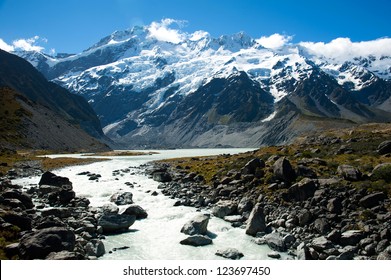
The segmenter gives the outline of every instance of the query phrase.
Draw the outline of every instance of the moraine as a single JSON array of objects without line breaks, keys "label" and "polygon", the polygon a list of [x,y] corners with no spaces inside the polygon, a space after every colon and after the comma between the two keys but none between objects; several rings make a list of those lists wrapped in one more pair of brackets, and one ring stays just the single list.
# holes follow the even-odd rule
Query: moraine
[{"label": "moraine", "polygon": [[[88,165],[69,167],[54,171],[57,175],[67,177],[73,182],[73,188],[77,196],[89,198],[92,207],[99,207],[108,203],[111,195],[119,191],[129,191],[133,193],[134,204],[139,205],[147,211],[148,218],[136,221],[126,233],[106,236],[104,242],[107,252],[101,259],[109,260],[132,259],[148,260],[169,259],[223,259],[214,254],[219,250],[224,250],[228,248],[234,248],[243,253],[243,259],[268,259],[268,255],[272,251],[265,245],[260,246],[252,242],[253,238],[245,234],[245,230],[240,228],[234,228],[227,222],[212,216],[209,222],[208,229],[213,235],[213,244],[201,247],[196,247],[180,245],[180,241],[188,236],[180,232],[183,225],[199,213],[196,208],[183,206],[173,207],[175,201],[161,194],[158,188],[159,183],[142,174],[140,166],[151,161],[170,158],[200,156],[224,154],[231,154],[248,151],[250,149],[190,149],[188,150],[161,150],[156,154],[137,156],[131,156],[111,157],[112,161],[99,162]],[[12,182],[27,187],[31,184],[38,184],[39,177],[16,179]],[[102,175],[99,181],[89,180],[88,176],[76,175],[86,171]],[[112,173],[116,170],[121,170],[117,176]],[[150,195],[155,191],[159,192],[157,196]],[[123,250],[115,250],[122,247],[129,247]],[[70,155],[77,158],[83,155]],[[133,188],[126,184],[134,184]],[[65,155],[53,155],[53,157]]]}]

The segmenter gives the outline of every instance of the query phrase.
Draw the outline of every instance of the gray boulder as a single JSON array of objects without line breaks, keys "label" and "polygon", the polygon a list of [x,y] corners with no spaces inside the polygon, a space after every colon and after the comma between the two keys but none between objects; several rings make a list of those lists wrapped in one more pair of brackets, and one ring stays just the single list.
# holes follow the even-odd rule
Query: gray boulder
[{"label": "gray boulder", "polygon": [[189,235],[206,235],[207,233],[207,228],[210,217],[210,215],[208,214],[199,214],[192,219],[188,222],[182,227],[181,232],[182,233]]},{"label": "gray boulder", "polygon": [[317,183],[316,181],[312,179],[304,178],[299,182],[293,185],[288,189],[287,196],[288,200],[300,201],[304,201],[311,197],[313,197],[315,192],[317,188]]},{"label": "gray boulder", "polygon": [[361,206],[365,207],[366,208],[370,208],[374,207],[378,205],[384,200],[388,197],[382,192],[375,192],[377,193],[372,193],[363,197],[359,202]]},{"label": "gray boulder", "polygon": [[212,243],[212,239],[209,238],[209,237],[201,235],[192,235],[181,241],[180,240],[180,244],[185,245],[195,246],[195,247],[208,245]]},{"label": "gray boulder", "polygon": [[133,204],[133,202],[132,197],[133,199],[133,194],[130,192],[124,192],[122,193],[116,193],[111,196],[110,201],[116,204],[117,205],[122,205]]},{"label": "gray boulder", "polygon": [[104,214],[99,218],[98,222],[98,226],[102,226],[103,233],[108,234],[119,233],[127,231],[130,226],[133,225],[136,220],[136,216],[123,215],[117,214]]},{"label": "gray boulder", "polygon": [[21,239],[19,245],[19,255],[21,259],[44,259],[52,252],[59,252],[64,250],[69,251],[73,251],[75,244],[75,237],[74,233],[70,230],[66,228],[60,227],[54,227],[50,228],[46,228],[30,233],[24,235]]},{"label": "gray boulder", "polygon": [[212,210],[212,214],[217,217],[222,218],[226,217],[225,216],[234,214],[237,210],[237,205],[235,202],[228,200],[222,200],[218,202],[217,202],[213,208]]},{"label": "gray boulder", "polygon": [[88,256],[99,257],[103,256],[105,253],[106,252],[105,249],[104,243],[100,240],[96,239],[92,239],[91,241],[86,244],[85,248],[84,248]]},{"label": "gray boulder", "polygon": [[264,236],[266,243],[272,250],[275,250],[279,252],[284,252],[288,250],[287,245],[284,240],[285,234],[275,231],[271,233]]},{"label": "gray boulder", "polygon": [[384,180],[387,182],[391,182],[391,163],[384,163],[376,166],[375,167],[372,172],[371,178],[375,180]]},{"label": "gray boulder", "polygon": [[300,243],[296,250],[296,255],[298,260],[312,260],[312,259],[309,248],[308,247],[303,241],[302,243]]},{"label": "gray boulder", "polygon": [[45,259],[48,260],[83,260],[84,258],[84,257],[74,252],[65,251],[62,251],[58,252],[53,252],[48,255]]},{"label": "gray boulder", "polygon": [[137,220],[142,219],[144,219],[148,217],[148,215],[146,211],[141,207],[137,205],[131,205],[127,207],[124,212],[120,213],[123,214],[133,216],[133,215],[137,217],[136,218]]},{"label": "gray boulder", "polygon": [[237,210],[239,214],[243,214],[244,212],[248,212],[252,210],[253,206],[253,203],[251,199],[247,197],[243,197],[240,201],[238,205]]},{"label": "gray boulder", "polygon": [[12,191],[7,191],[1,194],[2,197],[6,199],[16,199],[20,201],[24,206],[26,209],[30,209],[34,208],[34,204],[30,196],[26,194],[16,190],[10,190]]},{"label": "gray boulder", "polygon": [[331,242],[323,236],[316,238],[311,241],[310,246],[314,248],[315,250],[319,252],[323,252],[324,250],[331,249],[333,246]]},{"label": "gray boulder", "polygon": [[337,173],[341,176],[346,180],[351,181],[357,181],[361,179],[362,175],[362,173],[356,168],[352,166],[348,165],[339,165],[337,169]]},{"label": "gray boulder", "polygon": [[296,178],[296,174],[290,162],[285,157],[281,157],[283,158],[280,158],[274,163],[273,168],[273,172],[276,178],[289,182],[293,182]]},{"label": "gray boulder", "polygon": [[106,203],[108,204],[104,204],[101,208],[101,210],[104,212],[102,213],[106,215],[113,214],[118,214],[119,212],[119,207],[111,203]]},{"label": "gray boulder", "polygon": [[340,197],[334,197],[336,198],[331,198],[328,202],[327,206],[327,210],[332,213],[339,214],[343,213],[342,212],[343,207],[342,204],[342,199],[338,198]]},{"label": "gray boulder", "polygon": [[235,260],[237,260],[243,257],[244,256],[243,253],[242,253],[236,249],[232,248],[226,248],[228,249],[221,250],[217,250],[217,252],[215,254],[224,258]]},{"label": "gray boulder", "polygon": [[264,214],[262,205],[258,203],[255,206],[251,212],[247,222],[246,229],[246,234],[253,236],[255,236],[258,232],[262,232],[266,230],[265,216]]}]

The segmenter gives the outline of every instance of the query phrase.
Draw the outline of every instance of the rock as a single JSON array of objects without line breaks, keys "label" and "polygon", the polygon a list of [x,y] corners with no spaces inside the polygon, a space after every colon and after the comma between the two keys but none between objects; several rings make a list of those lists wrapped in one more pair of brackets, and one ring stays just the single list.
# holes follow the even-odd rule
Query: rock
[{"label": "rock", "polygon": [[329,200],[327,206],[327,210],[332,213],[339,214],[343,213],[342,212],[343,207],[342,204],[342,200],[338,197],[336,197]]},{"label": "rock", "polygon": [[299,225],[302,227],[308,224],[310,221],[312,217],[312,215],[310,211],[306,209],[303,209],[299,211],[297,215]]},{"label": "rock", "polygon": [[54,216],[62,219],[67,218],[72,216],[72,214],[71,209],[64,207],[57,207],[55,208],[50,208],[42,210],[41,214],[42,214],[43,217]]},{"label": "rock", "polygon": [[45,259],[48,260],[81,260],[85,259],[80,255],[74,252],[65,251],[61,251],[59,252],[53,252],[48,255]]},{"label": "rock", "polygon": [[40,229],[54,227],[65,227],[67,226],[65,222],[63,222],[63,219],[50,215],[51,216],[43,217],[38,223],[36,220],[35,225],[35,229]]},{"label": "rock", "polygon": [[32,228],[32,219],[30,218],[26,215],[22,213],[18,213],[13,211],[8,211],[2,210],[0,207],[0,217],[6,222],[10,224],[14,225],[18,227],[22,230],[31,230]]},{"label": "rock", "polygon": [[7,191],[1,194],[2,197],[6,199],[16,199],[20,201],[23,204],[26,209],[30,209],[34,208],[34,204],[30,196],[24,193],[20,192],[16,190],[10,190],[12,191]]},{"label": "rock", "polygon": [[43,229],[30,233],[25,234],[20,240],[19,249],[19,254],[21,259],[44,259],[52,252],[59,252],[64,250],[69,251],[73,251],[75,244],[75,237],[74,233],[70,230],[62,227],[52,227]]},{"label": "rock", "polygon": [[127,207],[124,212],[120,213],[123,214],[128,215],[132,216],[132,215],[136,216],[136,218],[137,220],[142,219],[144,219],[148,217],[148,215],[146,211],[141,207],[137,205],[131,205]]},{"label": "rock", "polygon": [[243,216],[239,215],[227,215],[229,216],[225,216],[224,219],[226,221],[231,223],[235,223],[242,222],[243,220]]},{"label": "rock", "polygon": [[377,149],[378,153],[381,155],[382,155],[386,154],[391,153],[391,142],[390,140],[386,140],[388,141],[385,141],[379,144],[378,148]]},{"label": "rock", "polygon": [[326,237],[327,239],[336,244],[338,244],[340,242],[341,234],[340,230],[336,229],[333,229]]},{"label": "rock", "polygon": [[258,158],[255,158],[246,163],[246,165],[241,169],[241,173],[244,175],[255,175],[258,168],[259,169],[263,168],[266,166],[264,161]]},{"label": "rock", "polygon": [[240,201],[237,208],[239,214],[243,214],[244,212],[248,212],[252,210],[253,206],[253,203],[251,199],[247,197],[243,197]]},{"label": "rock", "polygon": [[387,182],[391,182],[391,163],[384,163],[376,166],[375,167],[372,172],[371,178],[374,180],[384,180]]},{"label": "rock", "polygon": [[291,186],[288,190],[288,200],[303,201],[307,200],[308,198],[313,197],[317,187],[316,181],[311,179],[305,178],[299,182]]},{"label": "rock", "polygon": [[75,198],[75,192],[72,190],[66,189],[62,189],[58,194],[58,199],[60,203],[64,205],[68,204],[71,200]]},{"label": "rock", "polygon": [[212,243],[212,239],[209,238],[209,237],[201,235],[192,235],[181,241],[180,240],[180,244],[185,245],[195,246],[195,247],[208,245]]},{"label": "rock", "polygon": [[296,250],[297,259],[300,260],[312,260],[312,259],[309,248],[307,246],[303,241],[302,243],[300,243]]},{"label": "rock", "polygon": [[98,222],[98,226],[102,226],[103,233],[107,234],[126,232],[130,226],[133,225],[136,220],[136,216],[123,215],[117,214],[105,214],[99,218]]},{"label": "rock", "polygon": [[356,168],[352,166],[348,165],[339,165],[337,169],[337,173],[341,176],[346,180],[351,181],[358,181],[361,179],[362,175],[362,173]]},{"label": "rock", "polygon": [[54,186],[61,187],[65,185],[68,186],[72,186],[72,184],[68,178],[64,177],[58,176],[48,171],[42,175],[40,180],[39,182],[39,186],[44,185]]},{"label": "rock", "polygon": [[244,256],[243,253],[242,253],[236,249],[232,248],[226,248],[228,249],[221,250],[217,250],[217,253],[216,251],[215,255],[220,256],[224,258],[235,260],[237,260],[243,257]]},{"label": "rock", "polygon": [[110,201],[116,204],[117,205],[122,205],[133,204],[133,202],[132,197],[133,199],[133,194],[130,192],[124,192],[122,193],[116,193],[111,196]]},{"label": "rock", "polygon": [[226,217],[225,216],[234,214],[237,210],[237,204],[229,200],[222,200],[218,202],[217,202],[213,208],[212,210],[212,214],[217,217],[222,218]]},{"label": "rock", "polygon": [[358,249],[357,247],[353,246],[347,246],[339,250],[340,254],[336,257],[336,260],[353,260],[355,254],[357,253]]},{"label": "rock", "polygon": [[330,229],[330,224],[328,222],[326,218],[319,218],[315,220],[314,225],[315,230],[319,233],[323,235],[328,233],[329,232],[331,228]]},{"label": "rock", "polygon": [[279,232],[275,231],[271,233],[264,236],[266,243],[272,250],[277,250],[275,251],[283,252],[287,251],[287,246],[285,242],[284,241],[284,237],[285,235]]},{"label": "rock", "polygon": [[87,255],[96,257],[98,258],[102,256],[106,253],[104,244],[101,240],[95,239],[92,240],[86,244],[85,249]]},{"label": "rock", "polygon": [[255,236],[259,232],[264,232],[266,228],[265,217],[262,205],[259,203],[255,205],[255,206],[251,212],[249,217],[247,221],[246,230],[246,234],[253,236]]},{"label": "rock", "polygon": [[207,233],[207,228],[210,217],[210,215],[208,214],[199,214],[193,218],[182,227],[181,232],[182,233],[189,235],[206,235]]},{"label": "rock", "polygon": [[18,255],[19,249],[18,251],[19,243],[13,243],[11,244],[10,244],[6,246],[5,246],[4,250],[7,257],[7,258],[12,259],[13,257]]},{"label": "rock", "polygon": [[103,212],[103,214],[108,215],[113,214],[117,214],[119,213],[119,209],[118,206],[115,205],[110,203],[106,203],[108,204],[104,204],[101,208]]},{"label": "rock", "polygon": [[380,233],[380,238],[383,240],[389,240],[390,242],[391,238],[391,230],[390,228],[387,228],[383,229]]},{"label": "rock", "polygon": [[382,192],[375,192],[377,193],[372,193],[363,197],[359,202],[361,206],[365,207],[366,208],[372,208],[378,205],[384,200],[388,197]]},{"label": "rock", "polygon": [[268,253],[267,255],[269,258],[276,259],[280,259],[281,257],[281,255],[279,253],[275,252],[270,252],[272,253]]},{"label": "rock", "polygon": [[282,157],[277,160],[273,165],[273,172],[276,178],[289,182],[293,182],[296,178],[296,175],[294,170],[292,166],[289,161],[284,157]]},{"label": "rock", "polygon": [[348,230],[350,231],[343,232],[340,239],[340,243],[345,246],[352,245],[350,246],[354,246],[357,245],[360,241],[360,240],[364,238],[364,235],[362,231],[358,230]]},{"label": "rock", "polygon": [[318,177],[317,176],[316,172],[312,169],[308,167],[301,165],[300,164],[297,168],[296,175],[297,173],[297,177],[302,177],[314,179]]},{"label": "rock", "polygon": [[153,180],[164,183],[166,182],[170,182],[172,181],[172,177],[171,176],[168,172],[162,171],[156,171],[152,173]]},{"label": "rock", "polygon": [[323,252],[325,250],[330,249],[333,247],[331,242],[330,241],[325,238],[327,237],[322,236],[317,238],[316,238],[311,241],[310,246],[314,248],[315,250],[319,252]]},{"label": "rock", "polygon": [[391,260],[391,246],[387,247],[383,252],[379,253],[379,254],[377,258],[377,260]]}]

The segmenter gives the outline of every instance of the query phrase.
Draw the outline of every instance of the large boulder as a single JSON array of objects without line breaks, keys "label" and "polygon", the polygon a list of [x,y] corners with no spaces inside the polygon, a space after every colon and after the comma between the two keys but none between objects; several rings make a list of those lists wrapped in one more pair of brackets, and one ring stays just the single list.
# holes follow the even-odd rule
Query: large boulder
[{"label": "large boulder", "polygon": [[66,228],[60,227],[53,227],[49,228],[45,228],[31,233],[26,234],[21,238],[18,249],[19,249],[19,255],[21,259],[44,259],[52,252],[69,251],[73,251],[75,244],[75,234],[70,230]]},{"label": "large boulder", "polygon": [[351,181],[357,181],[361,179],[362,175],[362,173],[356,168],[352,166],[348,165],[339,165],[337,169],[337,173],[341,176],[346,180]]},{"label": "large boulder", "polygon": [[259,232],[264,232],[266,228],[265,217],[262,205],[258,203],[255,206],[252,210],[248,219],[246,227],[246,234],[253,236],[254,236]]},{"label": "large boulder", "polygon": [[304,201],[311,197],[313,197],[315,192],[317,189],[317,181],[312,179],[306,178],[304,178],[299,182],[293,185],[288,189],[287,194],[287,200],[302,201]]},{"label": "large boulder", "polygon": [[365,207],[366,208],[370,208],[374,207],[378,205],[384,200],[388,197],[382,192],[375,192],[377,193],[372,193],[361,198],[359,202],[361,206]]},{"label": "large boulder", "polygon": [[20,201],[24,206],[26,209],[30,209],[34,208],[34,204],[30,196],[26,194],[16,190],[11,190],[3,193],[0,195],[6,199],[16,199]]},{"label": "large boulder", "polygon": [[283,252],[287,251],[288,248],[284,238],[285,236],[286,235],[280,232],[275,231],[271,233],[264,236],[266,243],[271,249],[281,252]]},{"label": "large boulder", "polygon": [[22,230],[31,230],[32,228],[32,219],[26,215],[22,213],[11,211],[6,211],[2,209],[0,209],[0,218],[1,218],[6,222],[10,224],[14,225],[18,227]]},{"label": "large boulder", "polygon": [[142,219],[144,219],[148,217],[148,215],[146,211],[140,206],[136,205],[130,205],[120,214],[123,214],[132,216],[135,215],[137,220]]},{"label": "large boulder", "polygon": [[377,165],[374,169],[373,169],[371,178],[374,180],[384,180],[387,182],[391,182],[391,163],[385,163]]},{"label": "large boulder", "polygon": [[257,170],[257,169],[264,168],[265,166],[265,162],[262,160],[258,158],[255,158],[246,163],[246,164],[241,170],[241,174],[246,175],[255,175]]},{"label": "large boulder", "polygon": [[185,245],[195,246],[195,247],[208,245],[212,243],[212,239],[209,238],[209,237],[201,235],[192,235],[181,241],[180,240],[180,244]]},{"label": "large boulder", "polygon": [[163,183],[167,182],[171,182],[172,181],[172,177],[171,176],[168,172],[164,171],[156,171],[152,173],[152,177],[155,181]]},{"label": "large boulder", "polygon": [[182,227],[181,232],[188,235],[206,235],[207,233],[207,228],[210,217],[210,215],[208,214],[199,214],[192,219],[188,222]]},{"label": "large boulder", "polygon": [[289,160],[284,157],[283,157],[281,158],[280,158],[275,162],[273,166],[273,170],[274,176],[278,179],[289,182],[293,182],[296,178],[296,174]]},{"label": "large boulder", "polygon": [[116,204],[117,205],[122,205],[133,204],[133,199],[132,201],[133,195],[131,192],[124,192],[122,193],[116,193],[114,194],[110,197],[110,201]]},{"label": "large boulder", "polygon": [[54,186],[61,187],[65,185],[69,185],[72,186],[72,184],[68,178],[55,175],[55,174],[48,171],[41,176],[41,178],[39,182],[39,186],[44,185]]},{"label": "large boulder", "polygon": [[106,253],[104,244],[101,240],[95,239],[91,240],[86,244],[85,248],[84,248],[88,256],[99,257],[103,256]]},{"label": "large boulder", "polygon": [[358,230],[348,230],[350,231],[343,232],[340,239],[340,243],[345,246],[349,246],[347,245],[353,246],[357,245],[360,241],[360,240],[364,238],[364,235],[362,231]]},{"label": "large boulder", "polygon": [[244,256],[241,252],[234,248],[226,248],[228,249],[221,250],[217,250],[217,253],[216,251],[215,255],[220,256],[224,258],[235,260],[237,260],[243,257]]},{"label": "large boulder", "polygon": [[127,231],[130,226],[133,225],[136,220],[136,216],[123,215],[117,214],[103,214],[98,220],[98,226],[102,226],[103,233],[108,234],[121,233]]},{"label": "large boulder", "polygon": [[212,210],[212,214],[217,217],[222,218],[226,217],[225,216],[234,214],[237,210],[237,205],[235,202],[228,200],[222,200],[218,202],[217,202],[213,208]]},{"label": "large boulder", "polygon": [[240,201],[238,205],[237,210],[239,214],[242,214],[246,212],[250,212],[254,206],[252,201],[251,199],[247,197],[243,197]]},{"label": "large boulder", "polygon": [[391,153],[391,142],[390,140],[386,140],[388,141],[385,141],[379,144],[378,148],[377,149],[378,153],[381,155],[382,155],[386,154]]}]

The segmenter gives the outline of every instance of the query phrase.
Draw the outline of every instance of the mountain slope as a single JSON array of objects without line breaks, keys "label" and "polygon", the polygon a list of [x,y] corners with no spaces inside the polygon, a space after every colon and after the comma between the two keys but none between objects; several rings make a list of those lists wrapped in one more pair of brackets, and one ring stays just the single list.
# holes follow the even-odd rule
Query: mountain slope
[{"label": "mountain slope", "polygon": [[[317,54],[306,44],[289,44],[276,49],[267,49],[243,32],[213,39],[208,33],[200,31],[190,34],[175,30],[179,37],[174,40],[160,39],[151,30],[151,25],[122,31],[116,31],[80,54],[56,57],[30,52],[17,53],[30,61],[47,77],[56,83],[85,98],[96,111],[103,126],[105,134],[126,147],[136,147],[153,146],[157,147],[232,146],[257,146],[264,143],[277,144],[292,140],[300,131],[316,130],[332,124],[345,126],[357,123],[391,121],[391,57],[382,55],[344,59],[335,59]],[[306,120],[301,128],[299,120]]]},{"label": "mountain slope", "polygon": [[82,97],[71,94],[66,90],[55,84],[47,81],[31,64],[16,56],[0,50],[0,85],[2,122],[1,133],[1,145],[10,148],[23,148],[46,149],[59,151],[100,150],[108,150],[107,146],[93,137],[104,138],[98,119],[92,109]]}]

